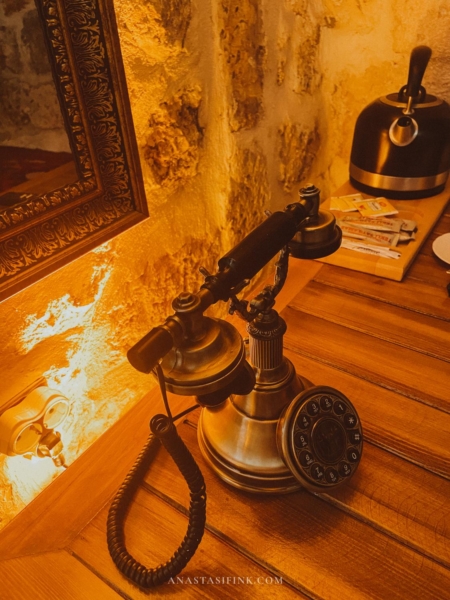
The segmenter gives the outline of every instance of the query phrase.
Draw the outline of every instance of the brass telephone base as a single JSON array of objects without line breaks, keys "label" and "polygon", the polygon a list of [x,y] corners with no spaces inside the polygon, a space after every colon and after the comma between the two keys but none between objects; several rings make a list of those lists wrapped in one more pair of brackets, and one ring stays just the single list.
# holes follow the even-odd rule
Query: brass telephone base
[{"label": "brass telephone base", "polygon": [[[360,461],[363,448],[363,438],[360,421],[355,408],[347,397],[337,390],[328,386],[309,386],[296,395],[278,418],[264,418],[251,416],[242,410],[243,406],[255,406],[252,396],[256,390],[247,396],[232,396],[215,410],[207,409],[202,411],[198,431],[198,440],[203,456],[218,476],[231,485],[249,492],[266,493],[285,493],[295,491],[301,487],[313,492],[326,492],[343,484],[355,473]],[[269,394],[259,393],[260,404],[273,407]]]},{"label": "brass telephone base", "polygon": [[293,398],[306,389],[312,387],[312,383],[296,374],[292,363],[285,358],[279,368],[273,370],[277,381],[269,381],[257,376],[257,382],[253,391],[246,396],[232,395],[222,404],[213,408],[202,408],[198,426],[198,442],[203,456],[209,465],[223,481],[235,487],[248,492],[274,494],[294,492],[301,488],[299,481],[294,477],[281,458],[277,446],[277,427],[280,415]]},{"label": "brass telephone base", "polygon": [[297,491],[301,488],[300,484],[290,473],[288,469],[280,467],[279,472],[271,472],[267,469],[265,474],[259,473],[253,473],[239,469],[235,466],[227,462],[220,456],[205,438],[199,424],[198,437],[198,443],[203,456],[211,469],[226,483],[246,492],[271,494],[289,493]]}]

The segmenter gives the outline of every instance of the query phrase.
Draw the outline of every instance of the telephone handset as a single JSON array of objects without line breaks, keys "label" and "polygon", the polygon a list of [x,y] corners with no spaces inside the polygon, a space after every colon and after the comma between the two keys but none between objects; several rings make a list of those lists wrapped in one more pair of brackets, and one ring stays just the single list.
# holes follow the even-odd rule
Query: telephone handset
[{"label": "telephone handset", "polygon": [[[315,386],[307,379],[297,374],[292,362],[283,355],[283,338],[287,325],[274,308],[275,298],[286,280],[289,255],[300,258],[319,258],[332,253],[340,246],[341,232],[332,213],[320,211],[320,191],[311,184],[299,191],[299,202],[288,205],[283,212],[273,213],[218,262],[219,270],[214,276],[202,270],[205,280],[198,293],[181,293],[173,302],[174,313],[160,326],[153,329],[128,351],[128,359],[133,366],[144,373],[154,373],[159,381],[168,416],[156,415],[151,422],[152,435],[111,505],[108,518],[108,547],[116,566],[133,582],[145,589],[164,583],[181,571],[196,551],[205,527],[206,493],[203,477],[191,454],[182,441],[173,423],[180,415],[172,418],[167,400],[166,389],[176,394],[196,396],[201,409],[198,428],[198,442],[204,459],[220,478],[237,488],[258,493],[287,493],[304,487],[314,492],[326,492],[344,483],[353,475],[361,460],[363,437],[359,416],[351,401],[339,391],[329,386]],[[127,509],[140,482],[148,470],[160,441],[164,445],[187,481],[191,494],[188,531],[180,547],[168,562],[154,569],[148,569],[136,561],[125,548],[124,525]],[[249,282],[279,251],[274,284],[268,286],[250,302],[239,300],[236,296]],[[204,311],[219,300],[230,302],[230,313],[236,312],[247,321],[248,349],[237,329],[227,321],[205,317]]]}]

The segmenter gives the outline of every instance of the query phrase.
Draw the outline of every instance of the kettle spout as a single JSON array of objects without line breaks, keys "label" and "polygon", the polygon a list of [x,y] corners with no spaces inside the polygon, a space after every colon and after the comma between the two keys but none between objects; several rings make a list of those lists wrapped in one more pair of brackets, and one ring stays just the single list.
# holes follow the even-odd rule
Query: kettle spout
[{"label": "kettle spout", "polygon": [[389,130],[389,137],[392,143],[401,147],[411,144],[418,135],[419,128],[417,122],[410,116],[401,116],[393,122]]}]

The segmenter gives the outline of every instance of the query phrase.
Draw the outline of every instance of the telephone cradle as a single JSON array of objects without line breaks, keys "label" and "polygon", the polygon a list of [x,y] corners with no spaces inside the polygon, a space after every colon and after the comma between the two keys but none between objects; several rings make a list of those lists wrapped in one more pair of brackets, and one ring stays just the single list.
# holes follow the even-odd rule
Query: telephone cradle
[{"label": "telephone cradle", "polygon": [[[155,415],[150,422],[151,433],[145,446],[112,502],[108,515],[107,536],[109,552],[118,569],[138,587],[147,589],[163,584],[181,572],[195,552],[202,538],[206,521],[206,490],[202,473],[178,433],[173,421],[201,406],[198,429],[198,443],[205,461],[223,481],[245,491],[268,494],[293,492],[303,487],[315,493],[328,492],[350,480],[361,461],[363,442],[361,421],[353,404],[343,393],[329,386],[316,386],[307,379],[297,374],[293,364],[283,353],[283,337],[287,324],[274,308],[275,300],[287,278],[289,256],[296,258],[320,258],[335,252],[340,246],[342,235],[333,215],[320,209],[320,192],[313,184],[300,189],[298,201],[269,216],[218,262],[218,270],[214,275],[201,268],[204,282],[197,293],[183,292],[172,302],[174,313],[135,344],[127,353],[130,363],[141,372],[156,375],[168,415]],[[126,549],[124,530],[127,510],[161,443],[166,448],[187,482],[190,492],[189,520],[187,532],[181,544],[169,561],[155,568],[147,568],[130,555]],[[267,286],[249,303],[236,297],[252,279],[279,252],[273,283]],[[229,302],[229,313],[236,313],[247,322],[248,344],[229,321],[204,316],[205,310],[218,301]],[[172,418],[165,390],[177,394],[196,397],[198,404]]]}]

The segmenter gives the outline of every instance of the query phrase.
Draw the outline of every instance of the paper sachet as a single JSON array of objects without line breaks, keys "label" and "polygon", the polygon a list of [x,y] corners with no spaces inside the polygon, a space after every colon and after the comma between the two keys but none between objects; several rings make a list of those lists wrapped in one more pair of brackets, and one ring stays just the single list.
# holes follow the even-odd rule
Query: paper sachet
[{"label": "paper sachet", "polygon": [[397,259],[401,259],[401,253],[386,247],[350,239],[348,238],[343,238],[341,247],[354,251],[377,256],[382,258]]},{"label": "paper sachet", "polygon": [[389,247],[392,246],[396,246],[400,238],[399,233],[395,233],[383,231],[378,231],[351,224],[348,221],[338,220],[338,224],[342,231],[343,236],[347,238],[353,238],[366,241],[374,242],[380,245]]},{"label": "paper sachet", "polygon": [[359,192],[355,194],[335,197],[331,197],[330,202],[330,210],[334,211],[347,212],[351,212],[358,211],[354,203],[355,200],[363,200],[362,196]]},{"label": "paper sachet", "polygon": [[383,231],[395,233],[399,233],[399,240],[405,242],[410,241],[415,239],[415,235],[414,231],[417,226],[416,222],[412,220],[407,220],[400,218],[369,217],[355,216],[343,216],[339,221],[352,225],[372,230]]},{"label": "paper sachet", "polygon": [[403,220],[395,218],[373,217],[364,217],[359,215],[357,216],[345,216],[341,218],[341,221],[346,222],[351,225],[355,225],[369,229],[399,233],[402,228]]},{"label": "paper sachet", "polygon": [[393,215],[398,213],[398,211],[386,198],[381,197],[369,199],[354,200],[354,204],[361,215],[365,217],[375,217]]}]

